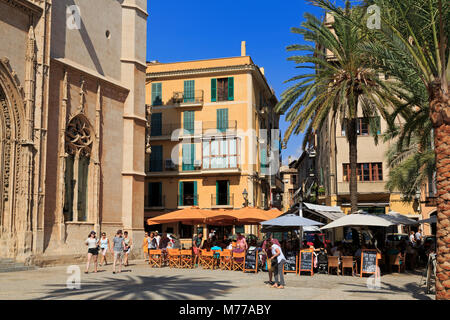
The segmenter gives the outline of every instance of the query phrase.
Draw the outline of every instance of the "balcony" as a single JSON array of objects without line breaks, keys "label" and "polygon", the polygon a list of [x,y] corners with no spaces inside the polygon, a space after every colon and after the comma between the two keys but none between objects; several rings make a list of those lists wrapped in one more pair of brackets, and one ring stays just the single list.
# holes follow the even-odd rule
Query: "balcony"
[{"label": "balcony", "polygon": [[171,123],[167,124],[165,123],[158,127],[151,127],[150,132],[151,136],[151,140],[155,141],[157,140],[170,139],[172,135],[172,134],[176,134],[177,139],[178,135],[182,133],[182,130],[176,130],[182,128],[180,123]]},{"label": "balcony", "polygon": [[202,129],[203,135],[210,136],[223,136],[233,134],[235,135],[237,132],[237,121],[235,120],[231,120],[229,121],[225,121],[225,122],[221,124],[217,123],[217,121],[203,121],[202,125]]},{"label": "balcony", "polygon": [[203,90],[196,90],[193,92],[174,92],[173,95],[172,100],[174,104],[178,107],[182,108],[183,107],[188,107],[203,106],[204,100],[204,95]]},{"label": "balcony", "polygon": [[211,208],[233,208],[234,206],[234,194],[220,193],[218,194],[211,194]]},{"label": "balcony", "polygon": [[178,207],[184,207],[189,206],[187,207],[193,206],[197,206],[199,202],[199,195],[197,194],[181,194],[183,195],[178,194],[177,197],[177,201]]},{"label": "balcony", "polygon": [[160,197],[149,196],[147,195],[145,203],[145,209],[148,210],[157,210],[164,209],[165,207],[165,195],[164,195]]}]

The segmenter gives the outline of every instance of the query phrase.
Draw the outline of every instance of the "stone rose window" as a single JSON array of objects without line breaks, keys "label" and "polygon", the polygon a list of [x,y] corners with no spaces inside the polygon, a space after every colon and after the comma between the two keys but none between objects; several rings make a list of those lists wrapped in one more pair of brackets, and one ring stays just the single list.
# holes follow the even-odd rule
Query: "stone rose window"
[{"label": "stone rose window", "polygon": [[87,211],[89,170],[91,153],[93,142],[93,130],[85,116],[79,114],[70,120],[66,130],[65,142],[66,148],[65,185],[65,198],[63,210],[65,221],[87,221],[88,216]]}]

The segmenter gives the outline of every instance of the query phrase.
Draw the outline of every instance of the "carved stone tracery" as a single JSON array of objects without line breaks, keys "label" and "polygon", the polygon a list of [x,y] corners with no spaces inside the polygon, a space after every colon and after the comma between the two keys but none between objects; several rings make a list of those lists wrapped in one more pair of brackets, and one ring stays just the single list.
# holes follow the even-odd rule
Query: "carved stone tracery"
[{"label": "carved stone tracery", "polygon": [[67,154],[74,155],[78,152],[83,156],[90,157],[92,149],[93,137],[92,130],[89,124],[83,115],[79,115],[72,118],[69,123],[66,130],[66,150]]}]

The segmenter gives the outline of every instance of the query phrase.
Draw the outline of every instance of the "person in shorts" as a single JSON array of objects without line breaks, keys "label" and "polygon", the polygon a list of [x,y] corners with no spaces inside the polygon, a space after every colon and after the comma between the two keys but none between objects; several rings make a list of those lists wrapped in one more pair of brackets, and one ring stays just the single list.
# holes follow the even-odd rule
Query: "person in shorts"
[{"label": "person in shorts", "polygon": [[95,231],[91,231],[86,240],[85,243],[88,247],[87,262],[85,273],[87,274],[89,269],[91,258],[93,258],[94,262],[94,271],[96,274],[97,270],[97,265],[98,249],[98,245],[99,241],[96,237],[96,235]]},{"label": "person in shorts", "polygon": [[273,270],[271,266],[271,261],[272,253],[267,246],[269,242],[273,242],[272,243],[277,245],[280,246],[280,244],[278,240],[272,237],[272,233],[269,231],[266,235],[266,241],[265,239],[262,245],[262,248],[266,254],[265,256],[266,258],[263,262],[267,261],[267,266],[269,278],[269,281],[264,282],[269,285],[273,285],[276,283],[272,281],[273,277]]},{"label": "person in shorts", "polygon": [[110,245],[109,240],[106,236],[106,233],[104,232],[103,231],[101,236],[100,243],[100,248],[102,256],[101,257],[100,266],[104,265],[107,265],[107,261],[106,254]]},{"label": "person in shorts", "polygon": [[118,230],[115,237],[113,239],[112,243],[113,247],[111,251],[114,255],[113,268],[113,274],[117,273],[116,272],[116,263],[120,264],[119,265],[119,271],[118,271],[120,274],[122,267],[122,260],[124,252],[125,244],[124,240],[122,236],[122,230]]},{"label": "person in shorts", "polygon": [[128,233],[126,230],[124,233],[124,237],[123,239],[125,244],[124,253],[124,260],[123,262],[124,266],[128,266],[128,256],[131,251],[132,245],[132,241],[130,237],[129,238]]}]

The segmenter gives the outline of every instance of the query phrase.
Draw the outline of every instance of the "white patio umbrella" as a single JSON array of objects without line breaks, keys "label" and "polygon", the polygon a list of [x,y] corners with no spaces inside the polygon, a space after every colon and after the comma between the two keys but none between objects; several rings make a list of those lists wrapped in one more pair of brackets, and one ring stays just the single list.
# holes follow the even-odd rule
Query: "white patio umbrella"
[{"label": "white patio umbrella", "polygon": [[429,223],[427,224],[437,223],[437,216],[434,215],[427,219],[420,220],[417,222],[421,224],[424,223]]},{"label": "white patio umbrella", "polygon": [[394,211],[390,211],[389,213],[384,216],[384,217],[397,224],[408,225],[417,225],[418,223],[416,220],[410,219],[400,213]]},{"label": "white patio umbrella", "polygon": [[398,224],[385,218],[382,216],[371,214],[349,214],[344,216],[320,228],[321,229],[327,229],[348,226],[378,226],[387,227]]}]

